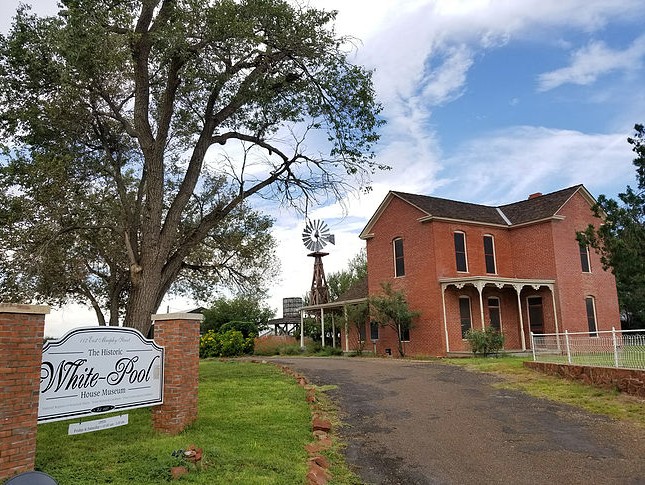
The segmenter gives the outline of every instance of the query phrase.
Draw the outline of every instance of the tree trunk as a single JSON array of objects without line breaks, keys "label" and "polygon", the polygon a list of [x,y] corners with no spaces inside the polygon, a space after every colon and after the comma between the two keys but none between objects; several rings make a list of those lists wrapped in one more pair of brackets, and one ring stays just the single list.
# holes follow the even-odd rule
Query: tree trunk
[{"label": "tree trunk", "polygon": [[145,271],[140,272],[143,273],[134,279],[132,287],[126,310],[126,315],[124,325],[138,330],[145,336],[147,336],[151,325],[151,315],[155,314],[158,308],[159,294],[161,288],[160,271],[155,272],[154,270],[147,272],[150,276],[144,276]]}]

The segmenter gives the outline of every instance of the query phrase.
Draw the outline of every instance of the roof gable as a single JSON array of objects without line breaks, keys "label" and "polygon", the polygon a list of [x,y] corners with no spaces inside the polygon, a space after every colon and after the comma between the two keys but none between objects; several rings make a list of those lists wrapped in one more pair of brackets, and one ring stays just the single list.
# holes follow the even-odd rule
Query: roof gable
[{"label": "roof gable", "polygon": [[568,200],[583,186],[578,185],[547,194],[515,203],[504,205],[499,207],[513,225],[522,224],[554,217]]}]

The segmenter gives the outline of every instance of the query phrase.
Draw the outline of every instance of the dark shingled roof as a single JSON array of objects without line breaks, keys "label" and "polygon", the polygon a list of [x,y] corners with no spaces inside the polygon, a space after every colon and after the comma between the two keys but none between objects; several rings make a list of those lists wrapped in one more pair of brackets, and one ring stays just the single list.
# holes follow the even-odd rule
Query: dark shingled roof
[{"label": "dark shingled roof", "polygon": [[563,205],[582,185],[578,185],[530,199],[499,207],[513,224],[520,224],[543,219],[554,216]]},{"label": "dark shingled roof", "polygon": [[525,223],[553,217],[562,206],[583,185],[577,185],[568,188],[522,201],[497,207],[468,203],[433,197],[393,191],[392,194],[417,207],[429,216],[443,218],[503,225],[509,225],[500,212],[501,210],[512,225]]},{"label": "dark shingled roof", "polygon": [[434,197],[398,192],[392,192],[397,196],[417,207],[430,216],[437,217],[463,220],[506,225],[506,223],[502,217],[494,207],[462,202]]}]

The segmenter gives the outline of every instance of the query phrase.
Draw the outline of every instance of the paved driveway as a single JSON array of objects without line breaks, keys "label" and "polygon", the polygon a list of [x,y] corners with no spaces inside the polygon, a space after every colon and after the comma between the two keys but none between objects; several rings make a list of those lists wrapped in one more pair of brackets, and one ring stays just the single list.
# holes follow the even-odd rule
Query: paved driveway
[{"label": "paved driveway", "polygon": [[522,393],[494,388],[495,377],[469,372],[457,367],[434,363],[379,359],[272,358],[306,375],[315,385],[335,384],[339,387],[329,393],[339,406],[344,426],[339,432],[347,443],[346,456],[349,463],[367,484],[645,484],[645,429],[630,426],[571,407],[527,396]]}]

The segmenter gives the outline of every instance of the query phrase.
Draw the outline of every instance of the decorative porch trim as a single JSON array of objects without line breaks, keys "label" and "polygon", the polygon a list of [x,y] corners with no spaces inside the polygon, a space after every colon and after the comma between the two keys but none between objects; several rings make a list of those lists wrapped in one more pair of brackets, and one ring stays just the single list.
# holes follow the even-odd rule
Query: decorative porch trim
[{"label": "decorative porch trim", "polygon": [[[555,328],[558,329],[558,321],[555,294],[555,280],[526,279],[499,277],[475,276],[470,277],[440,278],[439,282],[441,286],[444,324],[444,330],[446,341],[446,352],[450,352],[449,336],[447,326],[447,316],[445,300],[445,291],[449,286],[453,286],[460,291],[464,286],[471,285],[477,289],[479,298],[480,314],[480,318],[482,331],[485,327],[483,301],[483,290],[488,285],[492,285],[501,290],[506,286],[512,287],[516,291],[519,319],[520,335],[522,347],[522,351],[526,351],[526,338],[524,330],[524,325],[522,313],[521,296],[521,291],[526,287],[531,287],[536,291],[543,287],[547,287],[552,295],[552,300]],[[503,321],[500,330],[503,334]]]}]

